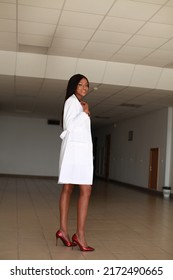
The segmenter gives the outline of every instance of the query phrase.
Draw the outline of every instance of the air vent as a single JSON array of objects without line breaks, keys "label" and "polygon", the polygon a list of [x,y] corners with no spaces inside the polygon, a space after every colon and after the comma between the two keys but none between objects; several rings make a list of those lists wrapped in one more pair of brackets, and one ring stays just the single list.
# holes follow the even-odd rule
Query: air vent
[{"label": "air vent", "polygon": [[143,105],[138,104],[128,103],[123,103],[118,106],[124,107],[137,108],[141,107]]},{"label": "air vent", "polygon": [[48,125],[60,125],[60,121],[59,120],[49,119],[47,121]]}]

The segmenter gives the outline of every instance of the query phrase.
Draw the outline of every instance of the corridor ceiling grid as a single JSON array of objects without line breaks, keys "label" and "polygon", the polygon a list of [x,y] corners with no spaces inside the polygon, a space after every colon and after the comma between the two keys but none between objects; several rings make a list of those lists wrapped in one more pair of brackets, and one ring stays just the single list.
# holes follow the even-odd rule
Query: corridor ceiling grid
[{"label": "corridor ceiling grid", "polygon": [[[39,54],[53,56],[69,57],[120,63],[124,63],[169,69],[173,69],[173,0],[49,0],[0,0],[0,50],[10,52]],[[0,114],[10,114],[18,116],[59,119],[60,118],[67,80],[62,80],[6,75],[0,75]],[[118,85],[110,85],[102,83],[92,82],[90,86],[90,92],[87,99],[90,104],[94,125],[100,125],[113,123],[142,114],[173,105],[173,91],[165,90]]]}]

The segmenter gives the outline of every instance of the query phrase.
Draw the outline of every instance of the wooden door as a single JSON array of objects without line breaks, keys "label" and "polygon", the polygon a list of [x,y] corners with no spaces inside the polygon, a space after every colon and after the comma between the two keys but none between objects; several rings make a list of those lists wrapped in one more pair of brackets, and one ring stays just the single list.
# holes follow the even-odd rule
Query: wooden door
[{"label": "wooden door", "polygon": [[158,161],[159,149],[157,148],[151,148],[150,150],[150,154],[149,171],[149,188],[153,189],[157,189],[158,177]]}]

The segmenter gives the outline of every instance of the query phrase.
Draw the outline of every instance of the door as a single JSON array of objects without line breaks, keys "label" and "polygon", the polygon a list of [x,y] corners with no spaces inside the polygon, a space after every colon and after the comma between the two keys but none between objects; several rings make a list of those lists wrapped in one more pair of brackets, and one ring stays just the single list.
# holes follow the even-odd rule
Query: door
[{"label": "door", "polygon": [[157,148],[151,148],[150,150],[150,154],[149,171],[149,188],[152,189],[157,189],[158,177],[158,161],[159,149]]},{"label": "door", "polygon": [[107,180],[109,177],[109,169],[110,155],[110,151],[111,139],[111,135],[109,134],[110,135],[106,135],[105,142],[105,154],[104,167],[105,175],[104,173],[104,178]]}]

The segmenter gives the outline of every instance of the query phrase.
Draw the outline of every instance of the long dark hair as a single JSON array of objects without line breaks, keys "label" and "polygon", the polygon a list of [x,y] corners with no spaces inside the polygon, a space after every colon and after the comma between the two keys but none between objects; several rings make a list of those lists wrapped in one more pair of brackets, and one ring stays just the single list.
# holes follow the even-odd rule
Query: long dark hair
[{"label": "long dark hair", "polygon": [[80,74],[76,74],[72,76],[69,80],[67,85],[66,94],[63,106],[62,115],[62,119],[61,124],[62,122],[62,128],[63,126],[63,120],[64,106],[65,102],[68,98],[74,94],[75,94],[76,90],[77,87],[81,79],[83,79],[83,78],[87,80],[88,84],[89,87],[89,82],[87,78],[84,75]]}]

